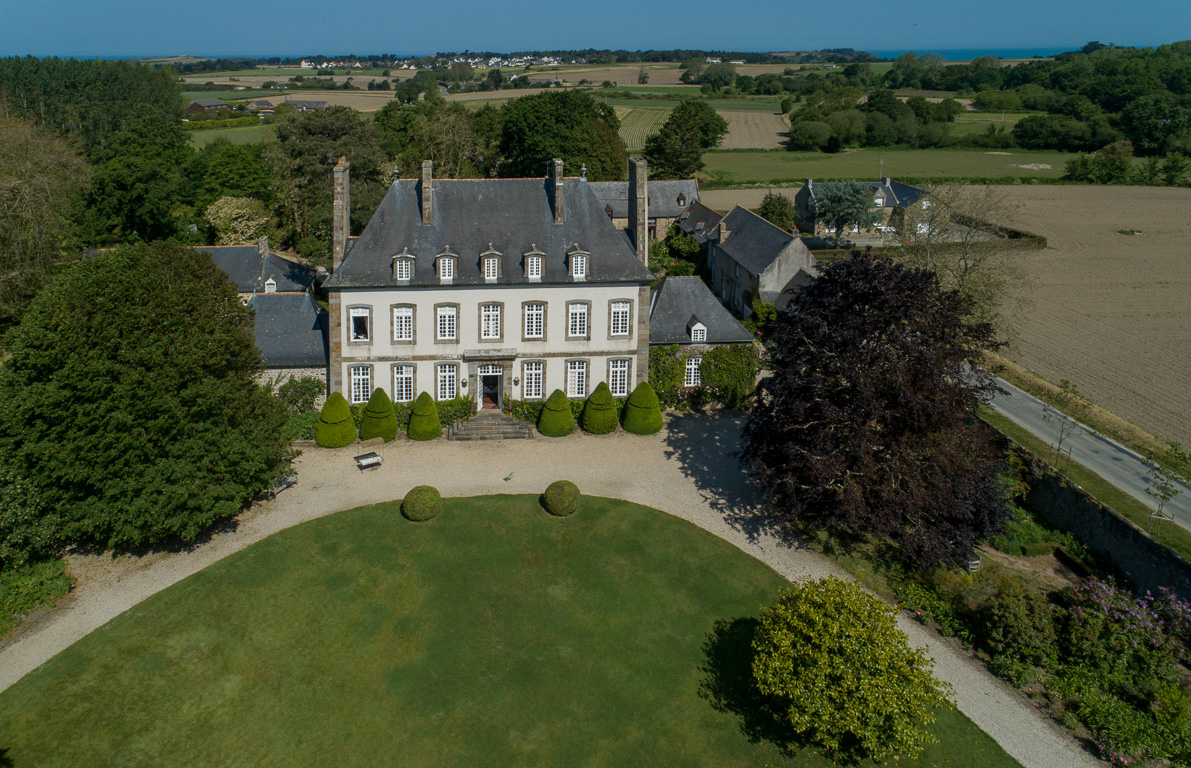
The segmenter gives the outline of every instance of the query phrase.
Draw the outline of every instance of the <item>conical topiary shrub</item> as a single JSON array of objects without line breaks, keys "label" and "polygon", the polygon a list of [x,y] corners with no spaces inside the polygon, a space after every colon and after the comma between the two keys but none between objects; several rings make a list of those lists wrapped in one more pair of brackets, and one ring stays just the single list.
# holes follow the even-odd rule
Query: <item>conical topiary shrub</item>
[{"label": "conical topiary shrub", "polygon": [[647,382],[642,382],[631,393],[625,406],[623,425],[624,429],[629,432],[640,435],[649,435],[657,433],[663,425],[659,401],[653,387]]},{"label": "conical topiary shrub", "polygon": [[408,428],[408,438],[415,440],[430,440],[440,437],[442,433],[442,427],[436,405],[428,392],[423,392],[416,399],[411,413]]},{"label": "conical topiary shrub", "polygon": [[607,434],[616,430],[618,423],[618,416],[615,401],[606,382],[601,382],[588,398],[582,413],[582,427],[584,431],[593,434]]},{"label": "conical topiary shrub", "polygon": [[376,388],[363,411],[359,434],[361,440],[368,440],[380,436],[387,443],[395,438],[398,428],[396,416],[392,403],[383,388]]},{"label": "conical topiary shrub", "polygon": [[356,431],[349,404],[340,392],[334,391],[328,397],[320,414],[315,433],[315,439],[318,446],[330,448],[338,448],[348,446],[356,440]]},{"label": "conical topiary shrub", "polygon": [[556,389],[549,397],[539,417],[538,429],[541,434],[551,437],[562,437],[572,433],[575,425],[574,418],[568,399],[562,390]]}]

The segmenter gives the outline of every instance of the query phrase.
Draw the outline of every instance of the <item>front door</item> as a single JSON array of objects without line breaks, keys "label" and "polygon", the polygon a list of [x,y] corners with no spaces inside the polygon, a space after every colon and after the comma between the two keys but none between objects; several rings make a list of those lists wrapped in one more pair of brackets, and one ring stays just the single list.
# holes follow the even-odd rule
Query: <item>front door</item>
[{"label": "front door", "polygon": [[482,396],[481,409],[500,409],[500,375],[481,375],[482,389]]}]

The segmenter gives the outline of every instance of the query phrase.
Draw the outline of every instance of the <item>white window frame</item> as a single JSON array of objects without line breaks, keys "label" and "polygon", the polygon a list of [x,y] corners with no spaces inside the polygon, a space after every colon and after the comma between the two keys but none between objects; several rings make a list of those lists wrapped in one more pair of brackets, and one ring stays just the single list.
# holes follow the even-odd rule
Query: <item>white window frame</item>
[{"label": "white window frame", "polygon": [[609,387],[611,392],[614,397],[627,397],[629,393],[629,375],[630,361],[626,359],[613,359],[609,361]]},{"label": "white window frame", "polygon": [[440,363],[435,366],[436,376],[436,392],[438,401],[452,400],[458,395],[458,365],[454,363]]},{"label": "white window frame", "polygon": [[361,404],[366,403],[372,394],[371,377],[372,371],[370,366],[351,366],[349,370],[349,391],[351,404]]},{"label": "white window frame", "polygon": [[566,382],[568,398],[585,398],[588,393],[588,360],[568,360]]},{"label": "white window frame", "polygon": [[[355,343],[367,343],[371,341],[372,329],[371,307],[351,307],[349,310],[349,319],[348,330],[350,342]],[[356,334],[356,318],[364,318],[365,326],[365,333],[361,336]]]},{"label": "white window frame", "polygon": [[445,256],[439,258],[439,273],[440,281],[445,282],[449,282],[453,280],[455,270],[454,257]]},{"label": "white window frame", "polygon": [[692,342],[697,343],[706,343],[706,335],[707,333],[706,328],[701,325],[696,325],[691,328],[691,334]]},{"label": "white window frame", "polygon": [[701,386],[701,367],[702,357],[687,357],[685,365],[684,387],[696,387]]},{"label": "white window frame", "polygon": [[524,305],[523,334],[526,339],[545,339],[545,302],[531,302]]},{"label": "white window frame", "polygon": [[397,258],[395,272],[397,281],[408,282],[412,277],[412,272],[413,260],[409,258]]},{"label": "white window frame", "polygon": [[530,280],[539,280],[542,278],[543,266],[543,260],[541,255],[534,255],[526,256],[526,277]]},{"label": "white window frame", "polygon": [[544,375],[545,363],[541,361],[525,361],[523,365],[522,375],[523,379],[522,398],[529,400],[539,400],[544,398]]},{"label": "white window frame", "polygon": [[393,306],[393,341],[398,342],[413,342],[415,338],[414,335],[414,307],[410,305]]},{"label": "white window frame", "polygon": [[484,258],[484,277],[486,281],[496,281],[499,276],[499,262],[497,257],[491,256]]},{"label": "white window frame", "polygon": [[571,256],[571,274],[574,279],[585,279],[587,275],[587,254],[575,252]]},{"label": "white window frame", "polygon": [[393,402],[408,403],[413,401],[415,396],[414,389],[414,376],[415,366],[411,364],[395,364],[393,368]]},{"label": "white window frame", "polygon": [[436,308],[436,341],[458,341],[458,309],[457,305],[441,305]]},{"label": "white window frame", "polygon": [[576,302],[568,304],[568,311],[567,334],[569,338],[587,338],[589,329],[588,304],[583,302]]},{"label": "white window frame", "polygon": [[613,300],[610,306],[610,336],[629,336],[631,333],[631,324],[632,302],[627,300]]},{"label": "white window frame", "polygon": [[483,340],[499,340],[502,338],[501,331],[501,305],[498,303],[488,303],[480,305],[481,324],[480,322],[480,338]]}]

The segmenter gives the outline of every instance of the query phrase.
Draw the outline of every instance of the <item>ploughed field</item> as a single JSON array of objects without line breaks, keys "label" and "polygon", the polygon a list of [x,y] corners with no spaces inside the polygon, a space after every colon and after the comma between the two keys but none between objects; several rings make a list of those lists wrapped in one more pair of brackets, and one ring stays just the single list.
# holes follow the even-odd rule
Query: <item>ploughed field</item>
[{"label": "ploughed field", "polygon": [[[1024,303],[1011,312],[1019,338],[1007,356],[1056,383],[1066,378],[1092,401],[1161,438],[1191,445],[1191,218],[1191,189],[1157,187],[1013,186],[1004,189],[1021,207],[1016,213],[1016,227],[1048,237],[1049,249],[1022,252],[1023,277],[1017,293]],[[1123,235],[1117,230],[1138,230],[1143,234]]]},{"label": "ploughed field", "polygon": [[[0,755],[17,767],[208,765],[283,766],[692,766],[829,766],[832,762],[800,749],[783,749],[784,738],[747,692],[752,628],[761,606],[775,600],[784,580],[765,565],[689,522],[638,505],[594,497],[572,518],[550,518],[532,495],[445,499],[442,514],[428,523],[409,524],[394,501],[335,514],[280,532],[166,589],[96,630],[0,694]],[[1008,768],[1019,765],[960,713],[944,710],[932,729],[942,741],[903,767]]]}]

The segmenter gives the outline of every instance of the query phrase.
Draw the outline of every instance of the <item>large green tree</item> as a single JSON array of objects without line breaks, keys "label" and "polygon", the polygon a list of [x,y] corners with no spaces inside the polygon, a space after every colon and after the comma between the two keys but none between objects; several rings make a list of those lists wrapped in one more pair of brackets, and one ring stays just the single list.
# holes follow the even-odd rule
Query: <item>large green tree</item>
[{"label": "large green tree", "polygon": [[64,141],[47,132],[36,129],[29,122],[13,118],[0,118],[0,325],[10,322],[47,278],[53,265],[62,257],[70,229],[70,213],[86,183],[88,167]]},{"label": "large green tree", "polygon": [[618,135],[619,122],[612,107],[598,102],[586,93],[578,91],[550,91],[513,100],[505,106],[501,130],[500,152],[503,159],[497,172],[504,177],[539,177],[547,174],[549,161],[560,157],[572,173],[577,172],[581,165],[586,165],[589,180],[624,180],[627,176],[627,166],[624,146]]},{"label": "large green tree", "polygon": [[207,256],[171,243],[131,245],[75,263],[39,294],[7,340],[11,356],[0,370],[0,469],[26,486],[29,505],[60,518],[59,541],[87,541],[118,548],[196,537],[217,520],[235,515],[266,485],[288,458],[281,427],[286,417],[284,406],[253,381],[263,364],[254,342],[252,312],[241,304],[233,286]]},{"label": "large green tree", "polygon": [[705,167],[702,157],[705,151],[719,145],[728,130],[728,123],[704,101],[687,98],[675,108],[657,133],[647,139],[644,152],[651,166],[651,175],[655,178],[692,178]]},{"label": "large green tree", "polygon": [[837,248],[846,228],[851,226],[866,227],[879,223],[881,219],[880,211],[873,210],[874,201],[872,188],[858,182],[839,182],[818,184],[818,191],[813,201],[813,213],[816,221],[824,225],[829,231],[834,230],[834,243]]},{"label": "large green tree", "polygon": [[770,191],[764,197],[761,204],[756,213],[781,229],[791,232],[797,224],[797,212],[793,202],[788,196]]},{"label": "large green tree", "polygon": [[982,350],[996,348],[991,324],[971,321],[971,298],[939,288],[934,275],[857,252],[829,266],[779,317],[773,333],[769,365],[773,374],[762,381],[743,434],[742,463],[759,479],[778,518],[851,535],[871,535],[897,544],[905,561],[924,568],[959,563],[971,554],[978,540],[999,530],[1009,509],[999,476],[1002,461],[989,435],[974,417],[977,406],[992,396],[993,379],[975,365]]}]

